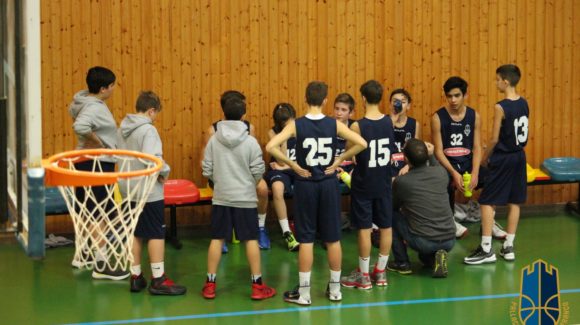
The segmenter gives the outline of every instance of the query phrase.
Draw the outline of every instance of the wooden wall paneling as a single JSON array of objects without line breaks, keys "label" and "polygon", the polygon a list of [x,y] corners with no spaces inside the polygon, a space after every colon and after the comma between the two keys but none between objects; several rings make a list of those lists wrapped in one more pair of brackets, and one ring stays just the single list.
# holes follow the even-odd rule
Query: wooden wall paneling
[{"label": "wooden wall paneling", "polygon": [[298,1],[288,0],[288,7],[287,23],[288,29],[288,76],[286,80],[288,91],[288,96],[287,100],[293,105],[297,112],[297,116],[302,115],[301,108],[304,96],[299,96],[302,92],[298,89],[302,88],[299,81],[299,67],[300,63],[299,58],[299,41],[301,36],[298,32],[299,19],[298,6]]},{"label": "wooden wall paneling", "polygon": [[[41,11],[41,46],[43,55],[41,57],[42,92],[43,110],[43,114],[50,116],[56,116],[55,110],[58,110],[52,95],[52,90],[54,86],[52,80],[51,68],[52,64],[52,56],[58,54],[52,50],[51,47],[52,36],[51,27],[53,23],[51,17],[50,10],[50,6],[44,5]],[[43,138],[43,151],[48,152],[56,152],[55,149],[56,133],[52,131],[52,119],[46,118],[42,118]]]},{"label": "wooden wall paneling", "polygon": [[[441,87],[447,77],[459,74],[470,83],[468,103],[478,110],[482,119],[482,139],[488,142],[493,114],[493,105],[501,96],[493,82],[495,68],[500,64],[517,63],[524,75],[518,90],[529,100],[532,111],[528,159],[536,167],[548,156],[580,154],[580,134],[573,129],[580,121],[574,109],[579,105],[578,80],[580,6],[574,0],[552,1],[496,0],[439,2],[430,0],[389,2],[340,0],[331,2],[297,1],[241,1],[237,2],[198,0],[189,2],[100,0],[90,2],[83,11],[71,0],[42,2],[42,77],[44,114],[54,117],[43,121],[44,156],[71,149],[76,143],[67,109],[74,93],[86,87],[84,80],[88,68],[97,64],[109,67],[118,75],[118,86],[113,96],[107,103],[119,122],[127,112],[132,112],[138,91],[151,88],[161,96],[165,109],[157,125],[164,142],[165,156],[173,168],[172,177],[192,178],[196,183],[205,184],[199,167],[204,132],[212,122],[223,117],[218,103],[220,94],[227,89],[239,89],[248,96],[248,119],[254,124],[261,144],[266,143],[273,105],[281,101],[291,101],[301,116],[305,111],[304,88],[313,78],[329,83],[329,104],[325,112],[331,115],[334,98],[338,92],[348,91],[357,99],[357,119],[364,115],[358,89],[361,83],[372,78],[380,80],[385,88],[384,109],[388,109],[388,96],[393,88],[404,87],[410,90],[414,98],[412,114],[423,127],[424,138],[429,139],[429,121],[431,114],[445,102]],[[561,202],[575,197],[575,186],[530,188],[530,203]]]},{"label": "wooden wall paneling", "polygon": [[[185,141],[179,141],[181,144],[178,158],[181,162],[181,167],[185,175],[188,175],[190,179],[193,177],[194,171],[199,170],[199,165],[194,163],[193,157],[194,153],[201,155],[200,148],[194,145],[194,139],[198,133],[194,131],[193,123],[194,115],[193,111],[192,88],[193,79],[192,64],[192,50],[193,46],[191,36],[193,32],[192,25],[192,2],[186,1],[180,11],[180,30],[182,31],[181,44],[181,56],[180,65],[181,71],[179,81],[182,87],[180,96],[182,100],[179,108],[183,113],[180,120],[182,132],[174,139],[188,139]],[[227,76],[223,72],[221,79]],[[223,67],[222,71],[229,70]],[[224,64],[230,63],[224,60]]]},{"label": "wooden wall paneling", "polygon": [[[536,118],[540,123],[541,131],[541,136],[537,136],[535,140],[541,142],[541,151],[534,157],[533,161],[538,165],[546,158],[553,156],[553,143],[552,139],[553,133],[553,114],[545,114],[544,110],[542,106],[548,105],[555,108],[556,100],[558,96],[556,85],[557,81],[556,78],[557,68],[555,65],[556,55],[555,46],[555,21],[554,2],[550,0],[546,2],[545,15],[545,28],[546,32],[545,37],[545,66],[550,68],[546,69],[545,88],[543,94],[551,94],[551,100],[545,102],[541,101],[537,103],[535,102],[536,94],[529,94],[532,99],[531,105],[538,114],[534,117],[530,111],[531,119]],[[550,187],[542,187],[540,200],[552,200],[553,192],[556,186]],[[523,80],[523,88],[527,89],[528,84],[534,80]]]},{"label": "wooden wall paneling", "polygon": [[[52,97],[53,103],[63,102],[64,100],[62,93],[63,86],[62,73],[64,62],[61,54],[62,50],[62,33],[59,31],[62,25],[61,14],[62,7],[60,3],[54,3],[51,7],[51,27],[52,36],[50,42],[51,50],[58,54],[52,56],[51,65],[49,72],[51,75]],[[60,150],[63,146],[64,138],[62,118],[51,119],[50,127],[53,131],[55,135],[55,149]],[[55,116],[61,116],[58,111],[54,111]],[[61,109],[62,106],[56,109]]]},{"label": "wooden wall paneling", "polygon": [[[273,110],[274,105],[279,102],[290,102],[289,81],[289,68],[290,64],[289,57],[289,43],[290,39],[289,30],[289,0],[286,0],[278,2],[278,18],[277,20],[279,32],[279,42],[273,46],[278,46],[278,62],[276,63],[278,66],[278,79],[273,82],[278,89],[279,93],[278,98],[274,98],[274,102],[269,109]],[[295,105],[295,102],[290,104]]]}]

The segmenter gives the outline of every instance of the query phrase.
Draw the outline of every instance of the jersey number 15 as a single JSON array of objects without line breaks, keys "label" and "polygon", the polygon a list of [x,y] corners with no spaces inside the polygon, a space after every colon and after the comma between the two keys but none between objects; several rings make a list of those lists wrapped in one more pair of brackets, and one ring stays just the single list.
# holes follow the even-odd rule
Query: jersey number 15
[{"label": "jersey number 15", "polygon": [[368,147],[370,151],[370,155],[368,165],[369,168],[374,168],[378,166],[385,166],[389,163],[391,154],[389,147],[389,138],[382,138],[384,139],[371,140]]}]

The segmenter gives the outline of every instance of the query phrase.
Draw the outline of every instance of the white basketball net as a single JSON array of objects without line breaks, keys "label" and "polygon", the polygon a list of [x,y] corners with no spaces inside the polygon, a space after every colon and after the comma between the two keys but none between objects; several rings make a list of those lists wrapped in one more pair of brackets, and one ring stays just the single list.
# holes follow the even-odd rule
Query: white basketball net
[{"label": "white basketball net", "polygon": [[[107,268],[111,270],[126,270],[133,259],[131,252],[134,231],[140,214],[153,187],[158,178],[158,172],[154,172],[149,175],[132,177],[124,179],[120,178],[117,184],[98,186],[58,186],[61,193],[65,200],[74,225],[75,233],[75,252],[72,264],[80,268],[96,269],[101,272]],[[82,158],[91,159],[86,163],[92,168],[91,173],[103,173],[102,161],[116,161],[118,172],[127,172],[152,168],[156,165],[155,161],[132,156],[105,154],[98,155],[86,155]],[[61,168],[76,170],[75,163],[79,162],[79,157],[61,159],[59,164]],[[84,196],[77,193],[80,189],[84,190]]]}]

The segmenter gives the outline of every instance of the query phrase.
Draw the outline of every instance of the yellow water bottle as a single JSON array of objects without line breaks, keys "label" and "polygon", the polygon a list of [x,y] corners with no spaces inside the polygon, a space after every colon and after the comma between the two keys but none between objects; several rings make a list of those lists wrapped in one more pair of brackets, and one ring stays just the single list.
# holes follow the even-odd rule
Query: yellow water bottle
[{"label": "yellow water bottle", "polygon": [[340,179],[342,180],[344,184],[346,184],[349,189],[351,186],[351,175],[348,173],[344,171],[340,174]]},{"label": "yellow water bottle", "polygon": [[469,188],[471,181],[471,174],[467,172],[466,171],[463,175],[464,194],[464,196],[468,198],[472,196],[472,192]]}]

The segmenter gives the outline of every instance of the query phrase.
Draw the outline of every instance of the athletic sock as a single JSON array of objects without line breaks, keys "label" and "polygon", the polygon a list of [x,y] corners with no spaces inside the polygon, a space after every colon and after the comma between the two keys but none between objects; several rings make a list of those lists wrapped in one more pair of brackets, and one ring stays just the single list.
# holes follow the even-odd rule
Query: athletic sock
[{"label": "athletic sock", "polygon": [[141,269],[141,265],[140,264],[138,265],[132,265],[130,268],[131,274],[135,276],[137,276],[141,275],[142,271]]},{"label": "athletic sock", "polygon": [[370,257],[360,257],[359,255],[359,270],[364,274],[368,274],[369,272]]},{"label": "athletic sock", "polygon": [[509,247],[514,245],[513,244],[515,238],[515,234],[507,234],[506,239],[503,244],[503,248]]},{"label": "athletic sock", "polygon": [[215,284],[216,280],[216,274],[207,273],[207,282],[214,282]]},{"label": "athletic sock", "polygon": [[299,293],[303,298],[308,299],[310,298],[310,284],[311,272],[299,272]]},{"label": "athletic sock", "polygon": [[379,254],[377,263],[375,267],[377,271],[381,272],[384,271],[388,262],[389,255],[383,255]]},{"label": "athletic sock", "polygon": [[491,250],[491,246],[492,236],[482,236],[481,242],[481,246],[484,252],[489,253]]},{"label": "athletic sock", "polygon": [[259,227],[262,228],[266,227],[265,226],[266,217],[266,213],[262,213],[264,214],[258,214],[259,223]]},{"label": "athletic sock", "polygon": [[285,219],[279,220],[279,222],[282,232],[282,234],[286,233],[291,231],[289,225],[288,219],[287,218]]},{"label": "athletic sock", "polygon": [[160,262],[156,263],[151,263],[151,267],[152,273],[153,278],[160,278],[164,273],[164,262]]},{"label": "athletic sock", "polygon": [[255,284],[262,285],[262,274],[254,274],[256,275],[251,275],[252,283]]},{"label": "athletic sock", "polygon": [[330,270],[330,276],[329,291],[333,293],[340,291],[340,283],[341,271],[336,271]]}]

